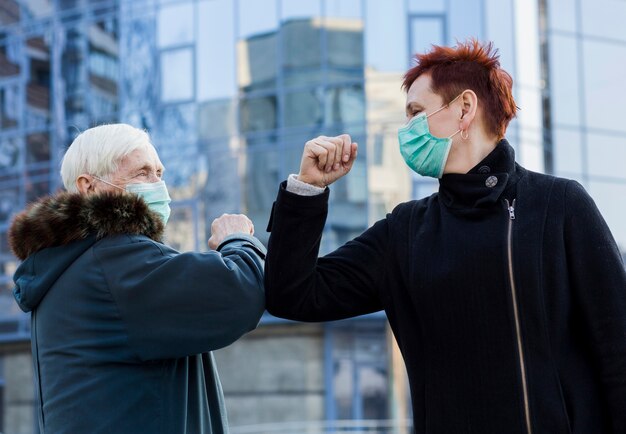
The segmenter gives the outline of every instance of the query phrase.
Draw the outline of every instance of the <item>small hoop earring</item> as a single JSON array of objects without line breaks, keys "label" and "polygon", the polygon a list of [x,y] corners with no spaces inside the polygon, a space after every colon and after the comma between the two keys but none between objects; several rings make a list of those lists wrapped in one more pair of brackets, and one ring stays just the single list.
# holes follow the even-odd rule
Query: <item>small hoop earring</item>
[{"label": "small hoop earring", "polygon": [[[469,138],[469,134],[467,130],[461,130],[461,135],[462,139],[467,140]],[[465,133],[465,135],[462,134]]]}]

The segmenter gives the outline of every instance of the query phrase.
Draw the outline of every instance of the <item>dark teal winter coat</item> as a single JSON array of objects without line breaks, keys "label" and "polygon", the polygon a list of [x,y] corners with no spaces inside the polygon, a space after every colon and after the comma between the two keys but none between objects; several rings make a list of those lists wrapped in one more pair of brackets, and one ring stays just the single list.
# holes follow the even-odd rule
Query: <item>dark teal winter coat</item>
[{"label": "dark teal winter coat", "polygon": [[221,387],[211,351],[227,346],[256,327],[264,310],[263,273],[264,247],[253,237],[244,235],[230,237],[215,251],[204,253],[180,253],[160,242],[163,227],[158,217],[136,196],[114,194],[91,196],[65,193],[39,201],[16,218],[10,232],[11,248],[23,262],[16,271],[14,295],[22,311],[31,312],[35,391],[39,405],[39,425],[42,434],[113,433],[119,434],[158,433],[220,434],[228,432]]}]

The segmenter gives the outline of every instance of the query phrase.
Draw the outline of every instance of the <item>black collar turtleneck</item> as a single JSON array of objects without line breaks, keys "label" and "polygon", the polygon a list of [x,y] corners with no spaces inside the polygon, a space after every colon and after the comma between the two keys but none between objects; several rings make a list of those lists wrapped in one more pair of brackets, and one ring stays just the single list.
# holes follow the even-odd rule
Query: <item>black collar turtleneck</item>
[{"label": "black collar turtleneck", "polygon": [[452,209],[486,208],[504,198],[514,199],[514,186],[522,175],[524,169],[515,163],[515,151],[505,138],[496,144],[496,148],[466,174],[445,174],[440,180],[439,194],[443,204]]}]

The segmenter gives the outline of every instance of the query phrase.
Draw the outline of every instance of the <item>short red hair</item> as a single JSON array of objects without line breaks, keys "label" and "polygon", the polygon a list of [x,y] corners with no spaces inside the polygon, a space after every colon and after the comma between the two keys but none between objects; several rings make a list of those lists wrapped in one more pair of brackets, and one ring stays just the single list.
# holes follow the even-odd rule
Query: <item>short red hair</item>
[{"label": "short red hair", "polygon": [[447,104],[464,90],[470,89],[475,92],[483,108],[482,112],[485,120],[487,131],[495,135],[500,139],[504,137],[506,129],[511,119],[515,116],[517,108],[512,93],[512,78],[505,70],[501,69],[498,55],[491,42],[484,44],[475,39],[470,39],[465,42],[458,43],[456,47],[434,46],[430,52],[415,55],[416,65],[407,71],[404,77],[403,88],[407,92],[415,80],[424,73],[430,73],[433,92],[441,96]]}]

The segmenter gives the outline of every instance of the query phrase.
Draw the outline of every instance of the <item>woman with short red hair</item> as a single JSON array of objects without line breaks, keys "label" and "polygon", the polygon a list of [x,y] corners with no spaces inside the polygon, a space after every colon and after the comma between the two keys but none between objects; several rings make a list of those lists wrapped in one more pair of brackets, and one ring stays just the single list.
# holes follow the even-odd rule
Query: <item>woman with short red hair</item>
[{"label": "woman with short red hair", "polygon": [[316,138],[306,143],[299,173],[282,184],[273,211],[265,275],[267,309],[276,316],[303,321],[335,320],[385,310],[405,361],[411,388],[415,432],[433,434],[626,433],[626,273],[617,245],[592,199],[577,182],[528,171],[515,162],[514,150],[504,137],[508,123],[516,114],[511,77],[501,68],[493,46],[472,40],[453,48],[436,46],[428,53],[416,56],[416,65],[405,74],[407,124],[398,131],[400,151],[409,168],[422,175],[439,178],[439,191],[427,198],[398,205],[393,212],[352,241],[322,258],[317,257],[329,192],[327,186],[350,171],[358,148],[348,135]]}]

